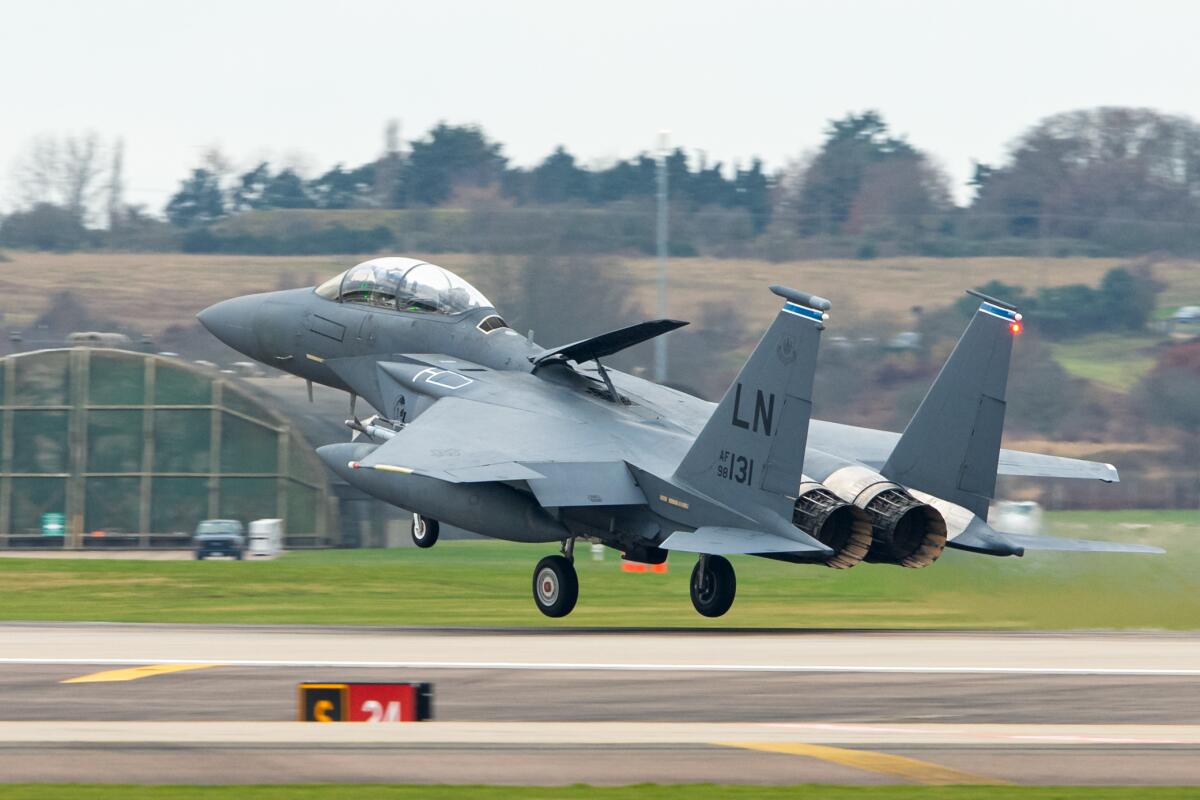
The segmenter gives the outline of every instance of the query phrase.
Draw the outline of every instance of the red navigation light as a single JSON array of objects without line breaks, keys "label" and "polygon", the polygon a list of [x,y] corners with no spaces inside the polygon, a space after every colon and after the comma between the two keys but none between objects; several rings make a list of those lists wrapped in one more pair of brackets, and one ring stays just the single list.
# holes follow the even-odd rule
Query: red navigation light
[{"label": "red navigation light", "polygon": [[1011,331],[1014,335],[1018,335],[1022,332],[1023,328],[1022,323],[1013,321],[1009,326]]}]

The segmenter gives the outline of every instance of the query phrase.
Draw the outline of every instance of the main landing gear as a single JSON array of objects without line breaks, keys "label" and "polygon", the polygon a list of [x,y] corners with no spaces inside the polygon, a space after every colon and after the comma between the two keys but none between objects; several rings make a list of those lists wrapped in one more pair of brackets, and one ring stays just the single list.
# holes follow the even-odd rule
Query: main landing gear
[{"label": "main landing gear", "polygon": [[412,522],[411,531],[412,540],[417,547],[424,548],[430,548],[437,542],[440,528],[438,521],[414,513]]},{"label": "main landing gear", "polygon": [[690,584],[690,591],[692,602],[697,612],[707,617],[719,617],[726,613],[733,603],[736,592],[736,577],[731,563],[723,557],[716,555],[702,555],[693,569]]},{"label": "main landing gear", "polygon": [[577,573],[573,565],[573,539],[564,541],[563,554],[547,556],[539,561],[533,573],[532,587],[534,600],[539,610],[548,617],[559,618],[568,615],[577,603],[579,586]]},{"label": "main landing gear", "polygon": [[[532,591],[536,606],[544,615],[554,618],[564,617],[574,609],[578,598],[579,586],[578,576],[573,564],[573,538],[563,542],[562,554],[551,555],[540,560],[534,570],[532,578]],[[690,593],[693,605],[699,614],[712,618],[723,616],[732,606],[736,592],[736,577],[732,565],[726,558],[716,555],[702,555],[693,569],[690,582]]]}]

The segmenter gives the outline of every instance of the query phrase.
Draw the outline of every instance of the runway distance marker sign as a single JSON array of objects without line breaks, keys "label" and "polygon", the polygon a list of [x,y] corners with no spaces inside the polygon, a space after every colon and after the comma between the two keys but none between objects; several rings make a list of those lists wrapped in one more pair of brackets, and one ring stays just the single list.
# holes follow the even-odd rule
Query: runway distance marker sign
[{"label": "runway distance marker sign", "polygon": [[428,683],[303,683],[298,686],[298,720],[313,722],[412,722],[432,719],[432,685]]}]

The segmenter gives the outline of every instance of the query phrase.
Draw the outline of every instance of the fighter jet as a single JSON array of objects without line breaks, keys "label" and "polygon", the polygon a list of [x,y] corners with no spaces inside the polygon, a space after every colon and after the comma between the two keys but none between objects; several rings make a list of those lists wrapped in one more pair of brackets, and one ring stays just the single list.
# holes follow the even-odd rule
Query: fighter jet
[{"label": "fighter jet", "polygon": [[[848,569],[863,561],[912,568],[929,567],[947,547],[994,556],[1022,556],[1026,550],[1163,551],[1146,546],[1001,533],[986,523],[997,474],[1117,481],[1112,465],[1001,449],[1010,354],[1023,320],[1017,308],[980,294],[980,306],[908,426],[901,434],[810,420],[819,340],[830,319],[831,301],[789,287],[769,287],[782,303],[779,312],[718,405],[605,366],[607,357],[687,324],[671,319],[652,320],[563,345],[544,348],[511,328],[481,293],[452,272],[418,259],[389,257],[362,262],[316,287],[250,295],[221,302],[199,313],[201,323],[224,343],[265,364],[350,394],[352,440],[317,449],[330,468],[353,487],[413,513],[412,538],[420,548],[434,545],[442,522],[500,540],[561,544],[561,552],[540,559],[533,571],[532,592],[537,609],[551,618],[567,615],[576,604],[579,586],[573,563],[574,543],[581,538],[620,550],[623,558],[654,565],[675,552],[698,555],[690,580],[691,601],[699,614],[717,618],[731,607],[737,589],[731,554],[748,554],[804,565]],[[375,411],[365,420],[353,413],[359,397]]]}]

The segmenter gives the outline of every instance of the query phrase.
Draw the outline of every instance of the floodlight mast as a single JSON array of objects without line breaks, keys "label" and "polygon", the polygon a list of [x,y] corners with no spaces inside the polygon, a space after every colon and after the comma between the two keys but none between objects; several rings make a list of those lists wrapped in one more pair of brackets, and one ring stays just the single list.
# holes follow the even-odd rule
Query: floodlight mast
[{"label": "floodlight mast", "polygon": [[[669,131],[661,130],[658,137],[657,184],[657,319],[664,319],[668,318],[668,302],[667,298],[668,284],[667,262],[668,254],[668,177]],[[663,383],[667,380],[668,364],[667,339],[661,336],[655,339],[655,353],[654,376],[656,382]]]}]

